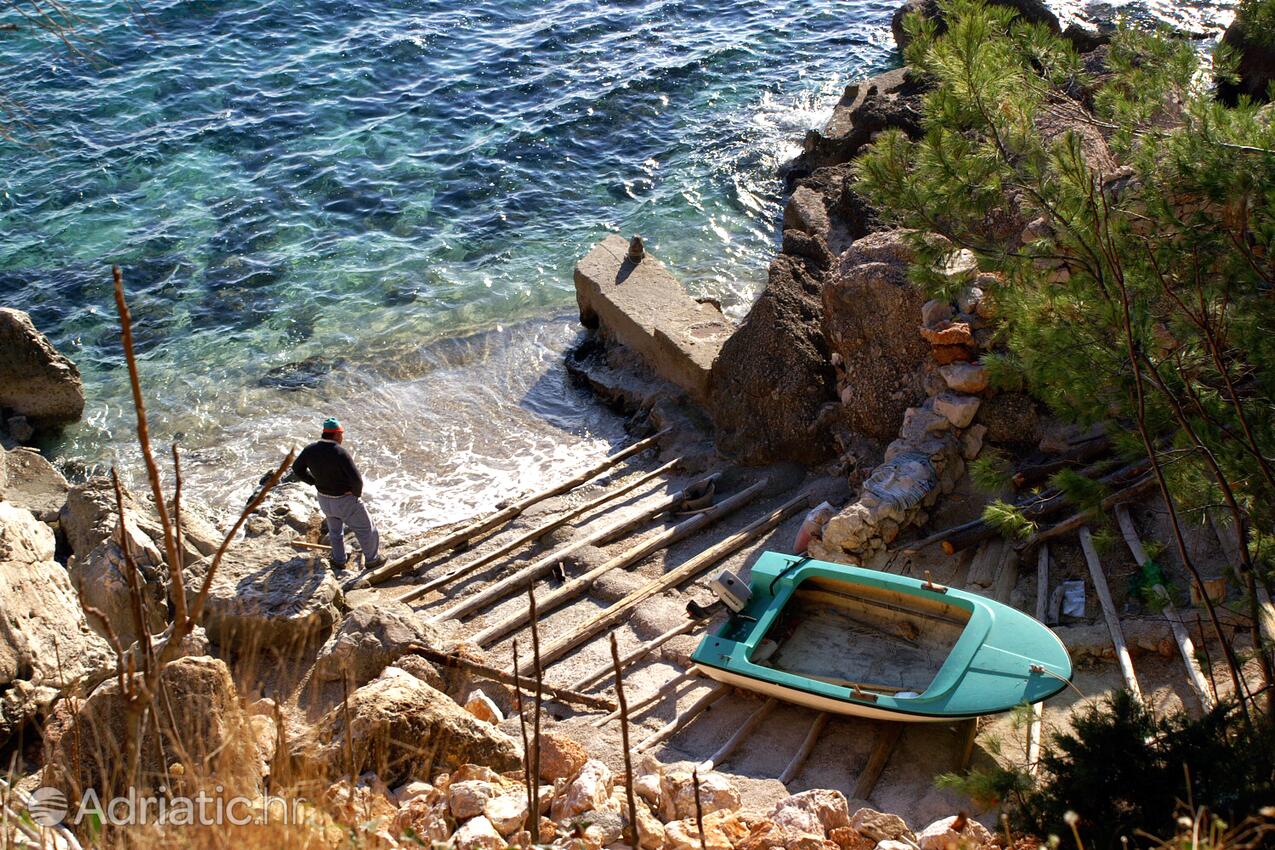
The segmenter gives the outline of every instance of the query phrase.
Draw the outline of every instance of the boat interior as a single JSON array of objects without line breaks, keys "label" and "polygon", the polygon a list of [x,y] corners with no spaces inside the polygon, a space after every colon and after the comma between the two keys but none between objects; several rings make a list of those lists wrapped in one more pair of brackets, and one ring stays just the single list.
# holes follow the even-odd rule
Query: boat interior
[{"label": "boat interior", "polygon": [[820,577],[804,579],[753,654],[752,662],[788,673],[878,694],[913,696],[923,694],[951,652],[970,618],[970,610],[952,602],[892,590]]}]

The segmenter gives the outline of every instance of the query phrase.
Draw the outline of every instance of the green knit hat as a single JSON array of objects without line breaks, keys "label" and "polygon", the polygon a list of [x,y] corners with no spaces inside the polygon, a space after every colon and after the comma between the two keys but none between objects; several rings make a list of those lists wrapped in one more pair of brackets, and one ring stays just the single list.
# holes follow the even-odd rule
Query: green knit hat
[{"label": "green knit hat", "polygon": [[323,421],[322,430],[324,433],[335,432],[343,432],[343,428],[339,420],[334,417],[329,417]]}]

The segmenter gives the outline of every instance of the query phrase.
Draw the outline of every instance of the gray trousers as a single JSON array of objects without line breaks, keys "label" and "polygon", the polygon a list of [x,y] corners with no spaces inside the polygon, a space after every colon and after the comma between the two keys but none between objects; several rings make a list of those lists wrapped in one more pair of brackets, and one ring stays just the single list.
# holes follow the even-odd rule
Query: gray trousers
[{"label": "gray trousers", "polygon": [[344,531],[347,526],[355,535],[363,554],[365,563],[376,558],[379,550],[379,534],[360,498],[350,494],[337,497],[328,496],[320,493],[317,498],[328,525],[331,548],[331,557],[334,562],[343,563],[347,559],[344,542]]}]

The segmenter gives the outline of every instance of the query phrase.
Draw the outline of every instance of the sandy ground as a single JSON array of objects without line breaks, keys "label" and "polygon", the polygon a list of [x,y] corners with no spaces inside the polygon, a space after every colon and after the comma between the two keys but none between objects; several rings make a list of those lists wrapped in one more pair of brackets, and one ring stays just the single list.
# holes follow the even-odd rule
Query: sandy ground
[{"label": "sandy ground", "polygon": [[[843,717],[831,718],[808,761],[786,789],[776,780],[799,747],[816,714],[805,708],[782,704],[721,769],[735,778],[749,808],[765,811],[786,794],[817,787],[839,789],[850,797],[878,734],[875,722]],[[771,482],[763,496],[699,533],[599,581],[589,593],[539,617],[540,640],[549,642],[631,591],[782,504],[806,487],[812,494],[812,505],[825,498],[845,500],[849,495],[844,478],[806,478],[799,469],[781,467],[764,470],[725,470],[717,492],[719,499],[766,475]],[[915,828],[962,809],[992,824],[996,815],[953,791],[936,787],[935,776],[958,768],[961,731],[958,724],[909,724],[870,799],[851,802],[901,814]],[[640,513],[649,504],[700,476],[680,475],[648,483],[607,509],[585,515],[499,563],[415,604],[428,617],[606,522]],[[692,582],[641,604],[615,632],[622,653],[684,621],[687,600],[712,601],[706,580],[726,567],[747,580],[752,563],[766,550],[790,551],[804,511]],[[566,495],[536,505],[516,521],[462,553],[430,562],[418,573],[375,588],[350,591],[349,604],[394,598],[422,581],[468,561],[658,465],[650,460],[626,467]],[[734,691],[649,753],[663,762],[700,761],[712,754],[762,702],[757,695]],[[698,629],[675,639],[626,670],[624,685],[631,704],[680,674],[704,630]],[[1044,713],[1046,733],[1067,728],[1073,711],[1110,693],[1122,683],[1114,663],[1078,669],[1073,686],[1048,702]],[[1185,685],[1180,659],[1146,655],[1136,660],[1138,677],[1146,698],[1161,709],[1199,706]],[[597,713],[578,712],[556,703],[550,706],[557,725],[619,771],[624,754],[617,722],[596,730]],[[1021,763],[1025,758],[1027,733],[1021,717],[1005,715],[980,720],[973,765],[988,764],[992,759]],[[694,679],[634,718],[630,733],[633,746],[670,721],[713,686],[707,679]],[[610,659],[606,631],[547,668],[545,681],[565,687]],[[947,557],[936,551],[893,559],[887,569],[917,576],[930,569],[936,581],[962,586],[969,555]],[[608,546],[586,548],[565,561],[567,576],[575,577],[685,517],[650,523]],[[1103,558],[1118,605],[1127,612],[1139,610],[1125,589],[1135,567],[1127,553],[1112,549]],[[461,624],[447,623],[460,635],[471,635],[498,619],[527,608],[525,594],[507,598]],[[1052,545],[1051,583],[1087,574],[1075,542]],[[983,504],[978,495],[959,490],[947,502],[934,523],[960,522]],[[1031,612],[1035,601],[1035,562],[1021,565],[1012,601]],[[507,668],[512,657],[509,637],[487,649],[492,664]],[[1154,507],[1134,514],[1145,529],[1159,533]],[[1091,589],[1086,620],[1102,622]],[[612,678],[608,675],[593,689],[610,696]],[[552,578],[537,583],[539,596],[560,583]],[[508,692],[484,687],[508,708]],[[515,633],[525,654],[530,640],[524,628]],[[391,543],[391,556],[412,550],[412,545]],[[1219,569],[1220,552],[1209,552],[1208,569]],[[517,718],[510,718],[503,728],[517,737]],[[1173,582],[1182,588],[1182,576],[1170,571]]]}]

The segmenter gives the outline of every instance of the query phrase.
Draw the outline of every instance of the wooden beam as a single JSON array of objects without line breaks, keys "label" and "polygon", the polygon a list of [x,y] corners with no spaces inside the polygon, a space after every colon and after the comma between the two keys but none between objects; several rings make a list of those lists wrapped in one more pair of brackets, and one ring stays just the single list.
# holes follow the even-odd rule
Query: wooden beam
[{"label": "wooden beam", "polygon": [[[673,638],[689,631],[696,626],[698,621],[691,619],[687,619],[653,639],[642,643],[617,661],[622,671],[634,663]],[[614,663],[604,663],[570,685],[573,690],[583,691],[596,683],[610,672],[614,672]]]},{"label": "wooden beam", "polygon": [[[1236,576],[1243,576],[1243,564],[1241,560],[1239,549],[1240,544],[1239,535],[1230,516],[1217,509],[1211,509],[1205,512],[1229,564]],[[1275,646],[1275,606],[1265,588],[1258,582],[1257,589],[1259,631],[1264,642]]]},{"label": "wooden beam", "polygon": [[698,698],[693,704],[684,711],[678,713],[677,717],[648,737],[634,748],[634,752],[641,753],[655,746],[668,738],[687,725],[715,702],[723,697],[730,691],[730,687],[724,684],[716,683],[712,690]]},{"label": "wooden beam", "polygon": [[[1074,515],[1056,525],[1037,533],[1026,541],[1018,545],[1018,549],[1025,549],[1049,540],[1055,539],[1077,530],[1093,520],[1093,512],[1087,511]],[[1118,504],[1136,500],[1152,490],[1156,484],[1155,477],[1148,475],[1125,488],[1114,493],[1103,500],[1100,507],[1101,511],[1108,511]]]},{"label": "wooden beam", "polygon": [[958,743],[954,763],[954,772],[961,773],[968,769],[972,759],[978,732],[978,718],[974,717],[961,721],[958,727]]},{"label": "wooden beam", "polygon": [[778,781],[785,786],[793,780],[798,774],[811,754],[819,736],[828,722],[829,716],[827,712],[820,712],[813,721],[798,751],[792,758],[780,776]]},{"label": "wooden beam", "polygon": [[1137,700],[1142,701],[1142,695],[1137,681],[1129,651],[1119,622],[1119,618],[1106,581],[1102,566],[1092,540],[1091,534],[1087,526],[1082,525],[1079,530],[1080,542],[1098,598],[1106,620],[1122,675],[1127,686]]},{"label": "wooden beam", "polygon": [[708,772],[726,762],[740,745],[764,719],[770,715],[780,702],[774,697],[770,697],[755,711],[744,722],[730,737],[724,744],[705,761],[700,763],[699,770]]},{"label": "wooden beam", "polygon": [[901,737],[904,723],[889,721],[879,721],[877,725],[876,740],[867,762],[856,781],[853,797],[859,800],[868,800],[880,778]]},{"label": "wooden beam", "polygon": [[[418,655],[433,663],[450,667],[460,667],[497,682],[513,686],[521,686],[523,690],[529,693],[535,692],[532,683],[521,681],[521,677],[516,677],[503,671],[464,657],[454,652],[444,652],[419,644],[410,644],[410,654]],[[554,687],[546,684],[541,686],[544,693],[562,702],[577,704],[591,708],[612,711],[618,710],[616,703],[608,699],[575,692],[569,688]]]},{"label": "wooden beam", "polygon": [[[1049,548],[1047,543],[1039,547],[1037,561],[1037,578],[1035,616],[1039,622],[1046,622],[1049,591]],[[1027,766],[1029,774],[1035,776],[1038,770],[1043,719],[1043,702],[1037,702],[1032,705],[1033,717],[1028,731]]]},{"label": "wooden beam", "polygon": [[528,582],[547,574],[565,557],[589,545],[593,545],[616,535],[624,533],[645,523],[680,504],[689,489],[719,477],[715,474],[701,479],[688,487],[660,499],[632,517],[618,519],[538,559],[530,565],[473,595],[457,602],[431,618],[432,622],[440,622],[450,619],[460,619],[494,601],[512,594],[524,592]]},{"label": "wooden beam", "polygon": [[[633,548],[614,557],[538,599],[539,612],[542,617],[554,609],[585,594],[601,576],[618,569],[626,568],[715,522],[722,517],[728,515],[754,499],[770,482],[764,477],[747,488],[698,513],[689,519],[659,533]],[[470,641],[481,647],[486,647],[527,623],[531,613],[525,609],[511,614],[470,637]]]},{"label": "wooden beam", "polygon": [[397,576],[438,553],[459,547],[471,539],[511,520],[536,503],[569,491],[617,465],[628,458],[653,446],[672,429],[667,428],[610,456],[601,462],[571,478],[546,489],[527,496],[487,516],[470,521],[461,528],[443,536],[412,553],[384,565],[368,574],[365,578],[369,584],[376,585]]},{"label": "wooden beam", "polygon": [[618,601],[586,622],[542,649],[542,663],[550,664],[598,633],[618,623],[634,608],[651,597],[671,589],[695,577],[757,538],[775,528],[789,517],[809,504],[809,493],[803,493],[700,553],[683,564]]},{"label": "wooden beam", "polygon": [[671,471],[683,462],[683,458],[677,458],[650,472],[645,474],[554,519],[540,525],[470,563],[456,568],[440,576],[431,579],[421,586],[399,597],[399,602],[410,603],[456,580],[472,574],[505,556],[527,543],[531,542],[585,514],[597,508],[614,501],[654,479]]},{"label": "wooden beam", "polygon": [[[681,672],[663,685],[658,688],[651,694],[632,705],[628,709],[630,716],[639,712],[656,703],[690,679],[700,675],[699,669],[694,666]],[[611,714],[594,722],[595,728],[601,728],[611,721],[619,717],[618,707]]]}]

